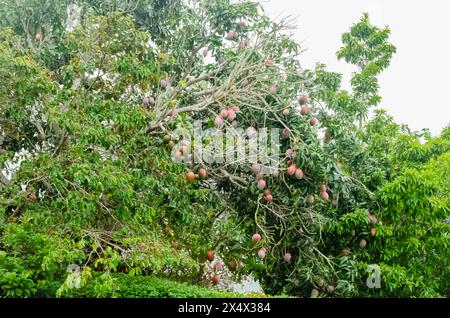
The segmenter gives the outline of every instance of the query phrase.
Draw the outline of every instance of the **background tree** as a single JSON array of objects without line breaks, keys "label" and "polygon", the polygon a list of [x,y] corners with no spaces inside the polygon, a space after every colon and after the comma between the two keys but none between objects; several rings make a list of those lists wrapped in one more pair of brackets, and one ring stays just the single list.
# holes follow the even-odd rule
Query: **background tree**
[{"label": "background tree", "polygon": [[[163,277],[179,281],[222,286],[223,275],[237,279],[250,272],[258,277],[267,293],[305,296],[404,295],[443,295],[447,286],[433,278],[432,267],[444,270],[448,204],[445,181],[449,134],[435,140],[396,124],[384,111],[377,111],[370,121],[365,120],[370,110],[379,103],[377,76],[387,67],[395,49],[388,41],[389,30],[370,25],[367,14],[345,34],[338,57],[359,67],[352,77],[352,93],[341,89],[341,74],[327,71],[321,63],[313,71],[300,68],[301,48],[289,35],[289,19],[276,23],[268,20],[257,3],[249,1],[116,1],[80,1],[80,26],[67,29],[67,9],[62,3],[51,8],[32,2],[21,2],[22,9],[41,13],[22,17],[8,0],[1,14],[11,16],[0,36],[0,76],[2,80],[0,118],[3,137],[1,163],[17,161],[20,151],[25,159],[10,181],[4,177],[0,191],[0,294],[8,296],[71,296],[72,273],[67,273],[67,265],[80,265],[82,285],[91,286],[87,295],[112,295],[130,282],[120,272],[139,280],[138,276]],[[215,128],[218,134],[233,126],[244,130],[238,137],[246,145],[252,142],[252,131],[275,128],[282,130],[281,153],[277,170],[261,174],[268,163],[232,160],[225,163],[178,163],[173,159],[191,154],[193,143],[180,144],[175,131],[181,128],[192,132],[194,120],[202,120],[202,129]],[[373,292],[365,286],[367,264],[380,263],[387,288]],[[409,263],[419,238],[427,257]],[[405,228],[404,220],[413,218],[420,214],[420,223]],[[42,38],[29,36],[44,28]],[[50,15],[45,25],[39,16]],[[433,224],[431,232],[424,228],[425,224]],[[398,199],[407,195],[407,204]],[[429,141],[422,146],[420,137]]]}]

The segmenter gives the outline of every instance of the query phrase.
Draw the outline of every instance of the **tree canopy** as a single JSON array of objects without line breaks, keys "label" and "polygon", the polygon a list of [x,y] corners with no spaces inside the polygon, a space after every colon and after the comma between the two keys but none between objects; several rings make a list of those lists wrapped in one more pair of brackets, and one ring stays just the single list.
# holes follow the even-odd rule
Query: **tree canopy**
[{"label": "tree canopy", "polygon": [[[378,76],[387,68],[396,49],[389,41],[390,29],[371,25],[367,13],[344,34],[336,57],[358,67],[351,79],[351,92],[342,88],[342,74],[330,71],[323,63],[310,70],[302,68],[302,48],[290,35],[290,20],[271,21],[257,2],[221,0],[201,1],[156,0],[46,1],[2,0],[0,8],[0,163],[2,168],[0,188],[0,297],[50,297],[136,295],[165,296],[160,279],[169,279],[180,291],[208,297],[207,292],[189,284],[226,290],[225,280],[238,280],[252,272],[267,294],[309,297],[398,296],[449,297],[450,283],[450,177],[450,126],[439,137],[431,137],[427,131],[415,132],[397,122],[379,107]],[[267,131],[273,132],[258,159],[231,153],[218,139],[249,148]],[[367,282],[374,265],[379,269],[381,288],[371,288]],[[215,160],[194,160],[199,148],[209,150]],[[200,140],[186,139],[179,132],[193,136],[198,128],[206,132]]]}]

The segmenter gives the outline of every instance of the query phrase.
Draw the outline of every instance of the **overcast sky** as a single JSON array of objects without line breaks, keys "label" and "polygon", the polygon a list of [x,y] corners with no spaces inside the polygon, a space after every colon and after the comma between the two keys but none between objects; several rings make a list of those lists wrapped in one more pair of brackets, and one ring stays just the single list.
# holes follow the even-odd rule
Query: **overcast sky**
[{"label": "overcast sky", "polygon": [[[368,12],[372,23],[379,26],[389,26],[391,30],[391,41],[397,48],[397,52],[393,58],[390,66],[380,77],[380,94],[383,99],[380,107],[387,109],[397,122],[407,124],[414,130],[429,128],[433,135],[438,135],[445,126],[450,123],[450,102],[448,97],[450,90],[450,81],[448,77],[450,71],[450,0],[262,0],[263,6],[267,14],[277,20],[286,15],[290,15],[296,18],[295,23],[297,28],[294,32],[294,36],[307,50],[302,57],[303,66],[310,69],[317,62],[325,63],[330,71],[336,71],[344,74],[344,81],[348,82],[353,69],[344,62],[338,62],[335,53],[341,45],[340,38],[342,33],[348,30],[350,26],[361,18],[363,12]],[[349,88],[348,83],[343,88]]]}]

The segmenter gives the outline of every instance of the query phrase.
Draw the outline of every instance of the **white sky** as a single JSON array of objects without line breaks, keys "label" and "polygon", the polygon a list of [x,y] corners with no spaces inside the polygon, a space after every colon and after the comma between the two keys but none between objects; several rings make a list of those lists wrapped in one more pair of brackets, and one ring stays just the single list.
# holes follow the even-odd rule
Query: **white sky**
[{"label": "white sky", "polygon": [[[449,99],[450,79],[446,76],[450,75],[450,0],[445,0],[262,0],[263,6],[267,14],[276,20],[288,15],[296,18],[295,23],[297,28],[294,32],[295,37],[307,51],[302,56],[303,67],[312,68],[316,62],[325,63],[330,71],[336,71],[344,74],[344,82],[348,81],[354,69],[343,61],[338,63],[335,54],[341,44],[340,39],[342,34],[361,18],[363,12],[368,12],[372,23],[381,27],[388,25],[392,31],[390,40],[397,48],[397,52],[394,56],[390,66],[380,75],[380,94],[383,98],[380,107],[384,108],[400,123],[405,123],[415,130],[429,128],[433,136],[438,134],[450,121],[450,103]],[[349,85],[345,82],[343,87],[348,89]]]}]

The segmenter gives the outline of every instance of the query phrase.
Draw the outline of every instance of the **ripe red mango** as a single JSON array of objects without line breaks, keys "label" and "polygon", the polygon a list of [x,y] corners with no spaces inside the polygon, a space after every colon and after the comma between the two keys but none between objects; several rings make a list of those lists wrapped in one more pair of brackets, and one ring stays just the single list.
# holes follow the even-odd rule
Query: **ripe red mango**
[{"label": "ripe red mango", "polygon": [[282,132],[282,134],[283,138],[288,139],[290,135],[290,129],[286,128],[284,128]]},{"label": "ripe red mango", "polygon": [[254,235],[253,233],[252,240],[252,241],[257,242],[259,242],[261,239],[261,235],[257,233],[255,233]]},{"label": "ripe red mango", "polygon": [[232,31],[228,31],[230,32],[227,32],[226,36],[226,40],[233,40],[236,36],[237,35],[236,32]]},{"label": "ripe red mango", "polygon": [[251,167],[252,172],[256,174],[259,174],[261,171],[261,166],[258,164],[257,163],[253,163]]},{"label": "ripe red mango", "polygon": [[286,252],[283,256],[283,260],[287,263],[289,263],[290,262],[292,257],[290,253],[288,252]]},{"label": "ripe red mango", "polygon": [[228,119],[229,121],[233,121],[235,119],[236,115],[234,110],[233,109],[229,109],[231,110],[228,110]]},{"label": "ripe red mango", "polygon": [[306,202],[311,205],[312,204],[313,204],[315,199],[313,195],[308,195],[306,198]]},{"label": "ripe red mango", "polygon": [[199,178],[202,179],[206,178],[207,173],[206,170],[207,169],[201,168],[200,168],[198,172]]},{"label": "ripe red mango", "polygon": [[273,95],[276,94],[277,90],[277,86],[274,84],[272,84],[269,88],[269,93]]},{"label": "ripe red mango", "polygon": [[303,105],[300,109],[300,114],[303,115],[303,116],[308,114],[309,113],[309,109],[308,107],[304,105],[304,107]]},{"label": "ripe red mango", "polygon": [[153,97],[145,96],[143,100],[143,104],[146,106],[149,106],[154,104],[155,103],[155,99],[154,101]]},{"label": "ripe red mango", "polygon": [[215,256],[214,252],[212,251],[208,251],[206,257],[207,255],[207,260],[211,262],[214,260]]},{"label": "ripe red mango", "polygon": [[264,258],[266,253],[266,249],[265,248],[261,248],[259,249],[257,254],[260,259],[263,259]]},{"label": "ripe red mango", "polygon": [[252,127],[247,128],[247,131],[246,131],[248,138],[253,138],[257,133],[256,129]]},{"label": "ripe red mango", "polygon": [[196,178],[195,174],[191,171],[187,173],[186,176],[186,177],[189,182],[193,182]]},{"label": "ripe red mango", "polygon": [[363,248],[367,245],[367,241],[365,239],[361,239],[359,245],[362,249]]},{"label": "ripe red mango", "polygon": [[318,121],[317,118],[313,117],[312,117],[309,122],[311,126],[313,126],[317,125]]},{"label": "ripe red mango", "polygon": [[229,266],[227,267],[231,270],[236,270],[237,266],[237,264],[235,260],[230,260],[227,265]]},{"label": "ripe red mango", "polygon": [[377,218],[373,215],[369,214],[368,218],[369,220],[372,224],[376,224],[377,222]]},{"label": "ripe red mango", "polygon": [[304,175],[302,170],[298,168],[298,169],[295,170],[295,177],[298,179],[302,179]]},{"label": "ripe red mango", "polygon": [[298,101],[300,105],[306,105],[308,101],[308,97],[306,95],[302,95],[298,97]]},{"label": "ripe red mango", "polygon": [[294,175],[295,173],[297,168],[295,164],[291,164],[288,168],[287,170],[287,174],[290,175]]},{"label": "ripe red mango", "polygon": [[214,126],[215,124],[216,128],[220,128],[219,129],[223,126],[224,122],[221,116],[217,116],[214,121]]},{"label": "ripe red mango", "polygon": [[264,179],[259,179],[257,183],[259,189],[263,190],[266,186],[266,183]]},{"label": "ripe red mango", "polygon": [[212,279],[212,281],[214,285],[218,285],[220,283],[221,277],[220,275],[216,274],[215,274]]},{"label": "ripe red mango", "polygon": [[222,117],[224,119],[228,117],[228,110],[226,109],[222,109],[220,113],[220,117]]}]

